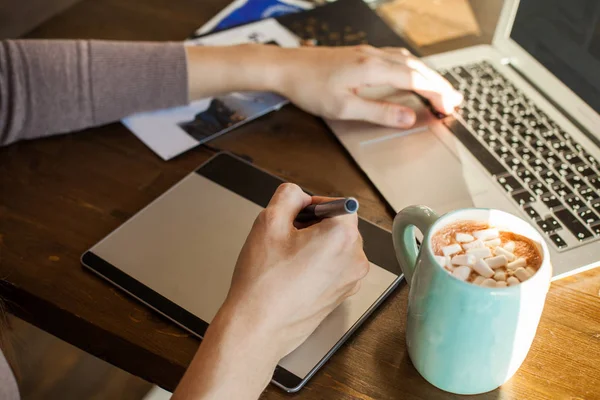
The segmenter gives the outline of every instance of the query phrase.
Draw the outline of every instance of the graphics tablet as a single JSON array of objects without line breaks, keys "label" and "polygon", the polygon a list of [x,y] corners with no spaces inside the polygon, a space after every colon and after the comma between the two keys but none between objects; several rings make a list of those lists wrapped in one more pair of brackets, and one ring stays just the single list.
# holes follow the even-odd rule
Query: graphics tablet
[{"label": "graphics tablet", "polygon": [[[190,174],[81,256],[83,265],[194,334],[201,338],[226,297],[237,258],[256,217],[267,204],[282,180],[255,167],[243,160],[226,153],[220,153]],[[365,252],[371,263],[370,271],[362,283],[359,293],[351,297],[335,310],[300,347],[281,360],[274,373],[272,382],[287,391],[294,392],[300,389],[373,311],[397,286],[401,278],[400,270],[394,255],[391,234],[360,218],[359,228],[363,237]]]}]

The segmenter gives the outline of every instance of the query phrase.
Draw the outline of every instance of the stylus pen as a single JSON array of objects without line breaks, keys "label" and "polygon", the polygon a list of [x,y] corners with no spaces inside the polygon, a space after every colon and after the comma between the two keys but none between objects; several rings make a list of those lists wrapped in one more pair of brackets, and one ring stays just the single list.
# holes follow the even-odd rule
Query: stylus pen
[{"label": "stylus pen", "polygon": [[296,218],[296,222],[308,222],[317,221],[324,218],[329,218],[343,215],[356,213],[359,207],[359,203],[355,198],[349,197],[319,204],[312,204],[302,209]]}]

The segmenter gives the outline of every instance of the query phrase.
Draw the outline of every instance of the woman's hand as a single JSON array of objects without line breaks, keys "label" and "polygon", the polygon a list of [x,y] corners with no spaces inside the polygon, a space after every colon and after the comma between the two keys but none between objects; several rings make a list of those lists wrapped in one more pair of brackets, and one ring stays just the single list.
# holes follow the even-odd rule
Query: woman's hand
[{"label": "woman's hand", "polygon": [[363,89],[375,86],[381,86],[414,91],[427,98],[438,111],[448,115],[462,100],[462,96],[442,77],[409,53],[406,49],[396,48],[379,49],[369,46],[327,48],[323,47],[284,48],[265,45],[242,45],[229,47],[187,47],[189,86],[190,98],[194,99],[233,91],[252,90],[265,90],[280,93],[305,111],[330,119],[361,120],[392,127],[407,128],[415,123],[415,112],[409,108],[395,103],[367,99],[357,94]]},{"label": "woman's hand", "polygon": [[299,346],[338,305],[359,290],[361,280],[368,273],[369,263],[363,251],[361,237],[358,231],[356,214],[327,219],[303,229],[294,228],[294,220],[300,210],[310,204],[330,200],[323,198],[312,198],[294,184],[284,184],[277,190],[268,206],[257,218],[238,259],[227,299],[213,320],[198,352],[175,393],[174,399],[196,399],[215,398],[256,399],[268,383],[279,360]]},{"label": "woman's hand", "polygon": [[382,125],[404,128],[412,126],[415,121],[415,112],[409,108],[395,103],[365,99],[357,94],[361,88],[376,86],[385,86],[414,91],[427,98],[438,111],[444,114],[449,114],[462,102],[462,95],[458,92],[442,77],[404,49],[398,48],[389,48],[379,49],[369,46],[331,48],[308,47],[296,49],[281,49],[283,56],[280,62],[277,91],[281,93],[302,109],[325,118],[349,120],[363,120]]},{"label": "woman's hand", "polygon": [[341,302],[359,290],[361,280],[369,271],[369,263],[362,247],[362,239],[357,227],[358,220],[356,214],[327,219],[303,229],[294,228],[294,218],[307,205],[332,200],[327,198],[309,196],[294,184],[282,184],[274,195],[269,205],[258,217],[239,256],[227,301],[235,305],[237,312],[252,315],[254,320],[270,331],[271,345],[277,349],[277,357],[282,358],[300,345]]}]

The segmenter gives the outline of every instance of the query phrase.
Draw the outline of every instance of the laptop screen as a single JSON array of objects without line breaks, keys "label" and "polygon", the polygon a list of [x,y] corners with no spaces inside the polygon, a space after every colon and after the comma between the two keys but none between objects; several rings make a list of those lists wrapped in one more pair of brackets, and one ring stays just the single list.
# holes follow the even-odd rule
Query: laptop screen
[{"label": "laptop screen", "polygon": [[600,114],[600,2],[596,0],[578,0],[574,1],[554,0],[521,0],[518,9],[510,37],[596,111]]}]

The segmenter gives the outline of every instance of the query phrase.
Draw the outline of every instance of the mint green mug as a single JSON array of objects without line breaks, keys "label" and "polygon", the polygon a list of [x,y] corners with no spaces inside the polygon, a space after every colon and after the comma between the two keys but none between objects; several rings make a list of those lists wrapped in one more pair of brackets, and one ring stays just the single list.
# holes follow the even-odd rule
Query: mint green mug
[{"label": "mint green mug", "polygon": [[[393,237],[396,254],[407,283],[410,287],[406,336],[408,353],[415,367],[426,380],[440,389],[457,394],[475,394],[487,392],[495,389],[510,379],[524,361],[535,335],[552,275],[552,270],[547,246],[543,239],[530,224],[515,216],[498,210],[484,209],[465,209],[451,212],[440,217],[430,208],[423,206],[412,206],[402,210],[396,215],[393,225]],[[451,223],[465,220],[488,221],[490,225],[528,237],[536,243],[543,258],[542,265],[536,274],[519,285],[500,288],[482,287],[456,279],[435,261],[431,246],[431,238],[437,231]],[[420,250],[416,246],[414,227],[419,229],[424,236]]]}]

